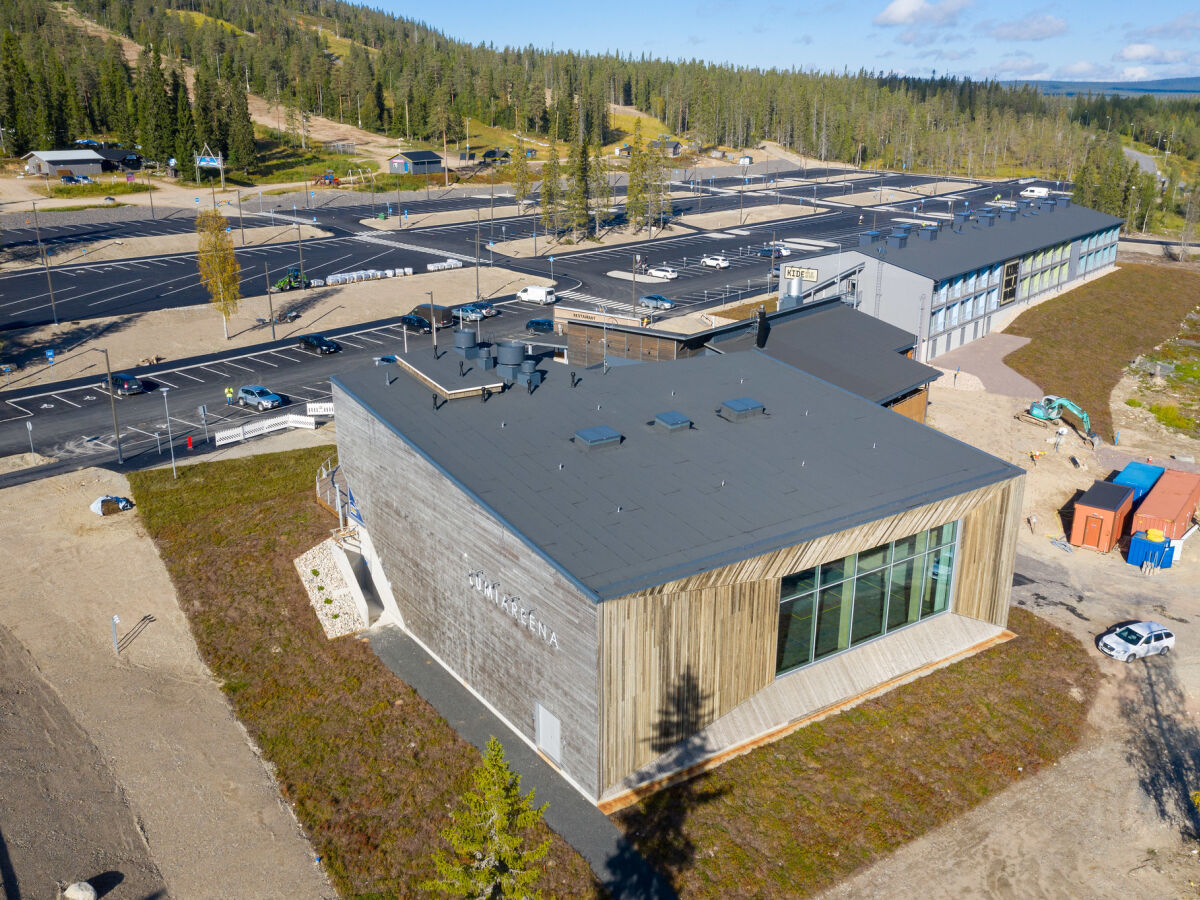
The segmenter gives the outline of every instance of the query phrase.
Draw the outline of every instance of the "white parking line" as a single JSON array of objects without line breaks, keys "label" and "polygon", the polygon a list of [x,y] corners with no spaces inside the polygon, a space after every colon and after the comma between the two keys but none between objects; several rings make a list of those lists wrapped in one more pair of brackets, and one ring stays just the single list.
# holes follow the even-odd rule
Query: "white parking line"
[{"label": "white parking line", "polygon": [[254,370],[252,368],[235,363],[231,361],[225,361],[223,364],[231,366],[242,370],[247,372],[251,372]]},{"label": "white parking line", "polygon": [[228,377],[226,373],[213,369],[207,365],[198,367],[207,371],[211,372],[219,378],[223,379]]},{"label": "white parking line", "polygon": [[363,347],[359,345],[347,340],[343,337],[338,337],[337,339],[339,343],[343,343],[348,345],[357,349],[362,349]]},{"label": "white parking line", "polygon": [[359,339],[368,341],[372,343],[379,344],[383,344],[383,341],[368,337],[364,333],[357,336]]},{"label": "white parking line", "polygon": [[[159,376],[154,376],[153,380],[157,383],[174,389],[178,386],[169,382],[165,379]],[[179,374],[184,374],[182,373],[176,373]]]},{"label": "white parking line", "polygon": [[[187,377],[197,382],[204,383],[204,379],[199,378],[181,370],[176,370],[171,374]],[[158,380],[162,380],[160,377]]]},{"label": "white parking line", "polygon": [[269,366],[277,368],[278,364],[270,362],[257,355],[251,358],[255,360],[255,361]]},{"label": "white parking line", "polygon": [[77,408],[81,408],[81,404],[75,403],[56,393],[50,395]]}]

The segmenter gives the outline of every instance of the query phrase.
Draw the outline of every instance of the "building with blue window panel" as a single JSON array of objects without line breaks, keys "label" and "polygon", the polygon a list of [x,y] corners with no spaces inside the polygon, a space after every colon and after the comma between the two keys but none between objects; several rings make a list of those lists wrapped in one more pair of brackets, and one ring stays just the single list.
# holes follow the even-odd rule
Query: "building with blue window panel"
[{"label": "building with blue window panel", "polygon": [[928,360],[1003,327],[1025,309],[1114,269],[1121,219],[1073,204],[1067,197],[1057,197],[955,213],[952,221],[932,221],[924,226],[898,225],[889,236],[875,230],[861,235],[858,249],[804,260],[803,266],[818,273],[809,296],[800,278],[781,281],[780,303],[810,302],[828,294],[850,295],[858,309],[918,335],[916,359]]}]

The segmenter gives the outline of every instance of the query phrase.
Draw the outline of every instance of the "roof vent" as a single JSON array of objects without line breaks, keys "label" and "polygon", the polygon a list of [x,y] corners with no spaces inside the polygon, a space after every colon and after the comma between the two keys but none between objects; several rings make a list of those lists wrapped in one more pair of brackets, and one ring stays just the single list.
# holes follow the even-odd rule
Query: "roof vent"
[{"label": "roof vent", "polygon": [[1067,197],[1057,197],[1057,204],[1065,209],[1070,207],[1072,202],[1071,198]]},{"label": "roof vent", "polygon": [[894,233],[887,238],[887,246],[896,249],[902,249],[906,246],[907,240],[907,233]]},{"label": "roof vent", "polygon": [[1030,199],[1026,198],[1021,198],[1017,200],[1018,208],[1023,211],[1028,210],[1031,204]]},{"label": "roof vent", "polygon": [[743,397],[721,403],[718,415],[732,422],[740,422],[760,416],[765,413],[765,406],[760,402],[750,397]]},{"label": "roof vent", "polygon": [[918,237],[923,240],[930,241],[936,241],[940,232],[940,229],[936,227],[922,227],[917,232]]},{"label": "roof vent", "polygon": [[655,418],[655,423],[668,432],[673,432],[686,430],[691,427],[692,422],[688,417],[677,411],[672,410],[657,414]]},{"label": "roof vent", "polygon": [[1017,209],[1009,207],[1001,210],[1001,215],[1006,221],[1015,222],[1017,217]]},{"label": "roof vent", "polygon": [[965,211],[958,211],[953,214],[954,224],[959,225],[964,224],[970,217],[970,213]]},{"label": "roof vent", "polygon": [[995,220],[995,213],[991,211],[980,212],[977,220],[985,227],[990,227],[994,226]]},{"label": "roof vent", "polygon": [[609,426],[602,425],[580,429],[574,433],[574,442],[586,450],[594,450],[606,447],[619,445],[622,439],[622,434]]},{"label": "roof vent", "polygon": [[881,240],[881,232],[874,230],[859,233],[859,246],[866,246],[877,243]]}]

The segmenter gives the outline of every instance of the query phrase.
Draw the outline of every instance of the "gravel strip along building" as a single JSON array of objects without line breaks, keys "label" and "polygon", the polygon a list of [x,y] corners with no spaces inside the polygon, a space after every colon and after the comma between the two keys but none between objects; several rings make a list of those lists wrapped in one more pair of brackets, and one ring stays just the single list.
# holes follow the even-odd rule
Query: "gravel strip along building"
[{"label": "gravel strip along building", "polygon": [[364,525],[361,536],[385,611],[591,800],[610,810],[669,777],[771,739],[812,714],[843,704],[926,667],[1004,638],[1024,471],[754,350],[660,363],[579,370],[525,356],[523,343],[432,353],[426,348],[397,360],[401,369],[367,369],[333,378],[340,461]]}]

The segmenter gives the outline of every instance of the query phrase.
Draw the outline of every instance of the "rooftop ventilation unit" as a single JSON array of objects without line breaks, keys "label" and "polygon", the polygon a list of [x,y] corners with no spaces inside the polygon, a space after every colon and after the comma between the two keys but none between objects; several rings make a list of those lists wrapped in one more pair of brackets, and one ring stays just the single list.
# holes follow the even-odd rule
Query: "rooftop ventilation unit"
[{"label": "rooftop ventilation unit", "polygon": [[887,246],[894,249],[902,249],[906,246],[907,240],[907,233],[894,233],[887,238]]},{"label": "rooftop ventilation unit", "polygon": [[1057,200],[1057,204],[1061,207],[1065,209],[1070,207],[1072,202],[1071,198],[1067,197],[1058,197]]},{"label": "rooftop ventilation unit", "polygon": [[879,242],[882,236],[880,231],[873,230],[860,233],[859,236],[859,246],[868,246]]},{"label": "rooftop ventilation unit", "polygon": [[655,417],[655,423],[668,432],[674,432],[686,430],[691,427],[692,422],[688,417],[677,411],[672,410],[657,414]]},{"label": "rooftop ventilation unit", "polygon": [[980,212],[978,220],[981,225],[985,227],[990,227],[994,226],[995,220],[995,212],[991,211]]},{"label": "rooftop ventilation unit", "polygon": [[940,228],[936,227],[922,227],[917,232],[918,237],[923,240],[930,241],[936,241],[940,232]]},{"label": "rooftop ventilation unit", "polygon": [[1001,211],[1001,215],[1006,221],[1015,222],[1017,217],[1017,210],[1013,208],[1006,208]]},{"label": "rooftop ventilation unit", "polygon": [[576,444],[589,451],[611,446],[618,446],[622,439],[622,434],[609,426],[602,425],[581,429],[575,432],[574,439]]},{"label": "rooftop ventilation unit", "polygon": [[750,397],[743,397],[722,403],[717,413],[723,418],[731,422],[742,422],[763,415],[766,407],[760,402]]}]

